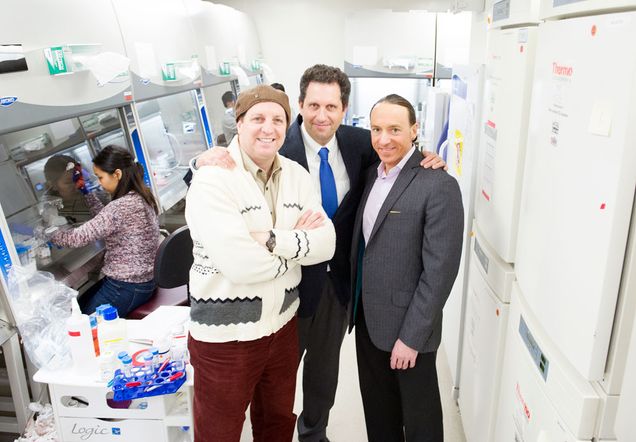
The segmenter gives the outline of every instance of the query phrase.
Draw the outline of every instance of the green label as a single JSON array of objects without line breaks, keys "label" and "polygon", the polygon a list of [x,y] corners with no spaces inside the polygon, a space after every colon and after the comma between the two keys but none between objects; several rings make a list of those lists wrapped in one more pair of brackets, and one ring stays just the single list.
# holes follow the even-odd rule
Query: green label
[{"label": "green label", "polygon": [[44,55],[47,61],[47,65],[49,70],[50,75],[57,75],[71,73],[66,59],[65,58],[65,49],[61,46],[56,47],[44,48]]},{"label": "green label", "polygon": [[219,65],[219,74],[222,75],[230,75],[230,63],[228,62],[224,62]]},{"label": "green label", "polygon": [[175,65],[174,63],[168,63],[163,66],[162,71],[162,77],[164,81],[174,81],[177,79]]}]

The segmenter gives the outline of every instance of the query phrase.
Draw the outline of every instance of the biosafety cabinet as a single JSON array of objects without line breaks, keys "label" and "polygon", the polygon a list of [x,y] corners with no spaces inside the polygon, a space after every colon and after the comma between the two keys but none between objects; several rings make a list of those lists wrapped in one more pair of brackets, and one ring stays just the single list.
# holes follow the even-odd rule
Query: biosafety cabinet
[{"label": "biosafety cabinet", "polygon": [[183,0],[190,16],[198,47],[199,57],[202,67],[204,85],[217,84],[219,77],[233,82],[233,87],[236,92],[264,83],[270,83],[274,81],[271,69],[264,61],[259,38],[256,30],[256,26],[248,15],[229,6],[197,0]]},{"label": "biosafety cabinet", "polygon": [[171,229],[184,224],[184,199],[187,189],[183,179],[188,170],[190,159],[207,149],[212,143],[212,134],[209,128],[203,99],[197,90],[202,85],[196,43],[185,5],[180,1],[158,0],[141,0],[132,2],[121,0],[113,0],[127,54],[131,60],[130,66],[133,98],[136,104],[125,107],[125,119],[130,131],[136,157],[146,168],[146,183],[154,189],[162,212],[161,223]]},{"label": "biosafety cabinet", "polygon": [[[0,255],[2,262],[2,298],[6,305],[9,298],[7,280],[11,267],[18,265],[34,267],[51,272],[60,280],[82,292],[98,278],[103,244],[94,243],[80,249],[59,249],[48,244],[42,231],[48,226],[80,223],[89,218],[88,210],[80,194],[75,190],[67,167],[69,163],[80,163],[90,172],[92,157],[108,143],[128,147],[128,134],[121,109],[132,99],[128,62],[112,4],[105,0],[97,0],[89,3],[77,0],[65,0],[63,4],[36,0],[26,2],[8,0],[2,3],[4,9],[11,12],[11,19],[5,19],[0,30],[1,53],[0,74]],[[22,357],[14,353],[15,359],[6,362],[10,377],[22,367]],[[24,400],[25,388],[13,394],[18,423],[27,410],[20,410],[16,401]],[[31,384],[34,399],[39,399],[39,386]],[[3,317],[12,320],[12,315],[4,307]],[[12,384],[22,385],[22,381],[11,380]]]},{"label": "biosafety cabinet", "polygon": [[[222,133],[222,122],[226,111],[221,98],[225,92],[230,91],[237,95],[239,88],[237,75],[231,73],[230,65],[235,56],[233,36],[235,32],[232,17],[238,12],[231,8],[198,0],[184,0],[193,28],[201,67],[202,81],[200,92],[206,105],[206,116],[211,132],[212,144],[217,145],[222,141],[219,137]],[[225,140],[226,145],[231,140]]]},{"label": "biosafety cabinet", "polygon": [[238,81],[239,91],[265,83],[270,83],[274,81],[274,74],[271,69],[264,61],[259,37],[256,31],[256,26],[250,17],[243,12],[221,5],[216,5],[216,13],[220,15],[229,25],[230,30],[223,38],[229,38],[235,48],[235,55],[236,59],[230,63],[231,67],[231,73],[237,75]]},{"label": "biosafety cabinet", "polygon": [[[110,144],[128,148],[128,134],[121,110],[132,98],[128,64],[113,7],[109,1],[99,0],[88,6],[85,2],[68,0],[62,8],[49,2],[33,0],[28,2],[10,1],[6,7],[17,17],[29,15],[29,20],[7,20],[0,33],[0,41],[21,42],[16,54],[25,58],[24,69],[0,74],[0,96],[15,98],[11,104],[0,107],[0,190],[2,208],[10,233],[10,245],[19,250],[23,263],[37,264],[38,269],[49,271],[66,284],[81,291],[95,279],[99,270],[103,244],[95,243],[79,249],[60,249],[47,245],[42,229],[55,225],[82,223],[90,217],[84,198],[74,187],[68,163],[79,163],[92,174],[92,159],[100,149]],[[30,15],[34,7],[40,12],[36,15]]]}]

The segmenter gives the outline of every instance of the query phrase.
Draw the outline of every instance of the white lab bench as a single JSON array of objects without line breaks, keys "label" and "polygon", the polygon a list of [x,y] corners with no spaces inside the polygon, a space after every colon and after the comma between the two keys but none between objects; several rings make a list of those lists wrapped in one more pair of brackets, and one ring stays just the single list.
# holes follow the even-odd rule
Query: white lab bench
[{"label": "white lab bench", "polygon": [[[105,383],[98,380],[98,372],[91,376],[74,374],[71,367],[64,370],[53,371],[44,369],[39,370],[34,376],[34,380],[48,385],[58,436],[64,442],[86,441],[112,441],[114,437],[120,442],[137,442],[141,441],[164,442],[173,442],[192,439],[192,402],[193,368],[188,364],[186,381],[177,392],[171,394],[134,399],[127,408],[112,408],[106,400],[113,397],[112,390]],[[168,333],[183,319],[188,317],[189,307],[162,306],[142,320],[127,320],[128,334],[130,340],[142,340],[164,331]],[[129,348],[131,354],[149,346],[131,341]],[[184,427],[190,427],[187,436]]]}]

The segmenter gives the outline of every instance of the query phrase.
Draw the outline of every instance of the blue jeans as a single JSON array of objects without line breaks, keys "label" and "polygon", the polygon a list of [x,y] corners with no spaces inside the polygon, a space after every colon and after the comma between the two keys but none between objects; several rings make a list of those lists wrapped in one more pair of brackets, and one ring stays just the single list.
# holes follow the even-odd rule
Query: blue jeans
[{"label": "blue jeans", "polygon": [[116,280],[108,277],[104,277],[101,282],[95,286],[95,290],[87,292],[80,297],[79,300],[81,311],[86,314],[92,314],[100,304],[108,304],[118,309],[119,317],[124,318],[135,309],[149,300],[152,296],[154,292],[155,286],[154,280],[141,283],[133,283]]}]

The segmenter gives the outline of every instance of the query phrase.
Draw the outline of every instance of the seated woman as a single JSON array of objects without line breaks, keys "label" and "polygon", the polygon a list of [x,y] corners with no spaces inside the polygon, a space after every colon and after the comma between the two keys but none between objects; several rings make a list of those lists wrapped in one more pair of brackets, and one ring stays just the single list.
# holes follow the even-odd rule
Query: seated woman
[{"label": "seated woman", "polygon": [[93,292],[84,294],[79,300],[83,313],[92,314],[98,305],[108,303],[117,308],[120,317],[124,317],[141,304],[147,302],[152,295],[155,287],[153,277],[154,261],[159,242],[158,207],[152,193],[145,185],[143,179],[143,167],[135,161],[129,152],[113,146],[106,146],[93,160],[93,169],[103,189],[111,195],[112,201],[104,206],[87,187],[79,167],[73,176],[77,188],[84,194],[86,202],[96,216],[78,228],[56,231],[51,237],[52,243],[65,247],[81,247],[97,240],[104,240],[106,251],[102,271],[105,277]]}]

